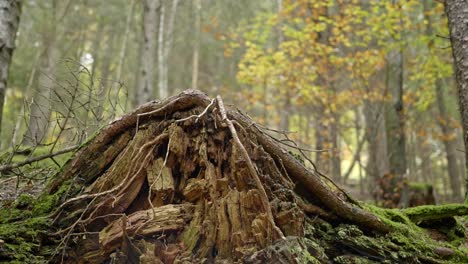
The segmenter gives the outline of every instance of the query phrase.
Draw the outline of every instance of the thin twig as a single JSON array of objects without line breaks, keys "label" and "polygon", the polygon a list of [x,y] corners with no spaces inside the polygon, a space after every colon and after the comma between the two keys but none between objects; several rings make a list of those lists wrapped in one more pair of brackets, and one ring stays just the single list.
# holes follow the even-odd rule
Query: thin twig
[{"label": "thin twig", "polygon": [[216,99],[212,99],[209,105],[198,115],[192,115],[188,117],[181,119],[175,121],[175,123],[178,123],[183,122],[195,117],[195,123],[197,123],[200,118],[207,113],[207,112],[211,107],[214,104],[215,100]]}]

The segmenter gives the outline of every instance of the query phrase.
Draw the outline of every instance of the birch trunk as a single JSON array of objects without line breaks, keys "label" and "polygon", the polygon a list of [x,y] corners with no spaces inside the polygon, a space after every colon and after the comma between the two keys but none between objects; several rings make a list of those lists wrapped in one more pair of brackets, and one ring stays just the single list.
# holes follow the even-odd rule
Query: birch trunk
[{"label": "birch trunk", "polygon": [[7,84],[9,67],[11,63],[13,52],[15,48],[15,44],[16,34],[19,26],[22,2],[21,0],[14,0],[10,1],[0,1],[0,134],[1,132],[1,125],[3,117],[3,110],[5,99]]},{"label": "birch trunk", "polygon": [[156,58],[156,43],[157,39],[158,11],[159,6],[161,3],[157,0],[144,0],[143,23],[143,43],[140,61],[141,67],[139,75],[139,80],[135,100],[136,106],[151,100],[154,90],[153,86],[154,80],[154,62]]}]

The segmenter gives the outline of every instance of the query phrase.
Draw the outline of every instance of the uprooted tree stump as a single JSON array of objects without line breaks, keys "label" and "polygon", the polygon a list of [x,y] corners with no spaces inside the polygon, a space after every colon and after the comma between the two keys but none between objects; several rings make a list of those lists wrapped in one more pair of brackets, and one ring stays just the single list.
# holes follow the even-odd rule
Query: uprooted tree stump
[{"label": "uprooted tree stump", "polygon": [[[33,212],[47,214],[39,223],[42,229],[54,234],[36,237],[41,246],[30,251],[53,262],[76,263],[258,263],[354,263],[359,260],[397,262],[438,263],[439,259],[463,259],[465,251],[449,244],[432,240],[411,219],[419,219],[417,210],[409,212],[413,218],[408,218],[404,212],[381,209],[360,204],[313,170],[309,170],[277,141],[241,112],[226,109],[221,98],[211,99],[199,91],[189,90],[177,96],[161,101],[150,102],[110,124],[80,149],[48,186],[41,198],[31,207]],[[465,206],[461,205],[445,211],[444,218],[466,213]],[[0,238],[14,245],[13,239],[2,234],[0,224]],[[463,229],[457,238],[464,238]],[[426,208],[424,216],[431,210]]]}]

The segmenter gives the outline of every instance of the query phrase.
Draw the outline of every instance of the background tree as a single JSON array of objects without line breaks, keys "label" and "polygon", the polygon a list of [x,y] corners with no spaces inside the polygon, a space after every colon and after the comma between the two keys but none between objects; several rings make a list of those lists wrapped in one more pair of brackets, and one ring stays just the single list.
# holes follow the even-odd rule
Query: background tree
[{"label": "background tree", "polygon": [[138,85],[135,96],[135,104],[139,105],[150,100],[154,95],[154,69],[156,56],[158,20],[163,23],[159,17],[163,18],[164,10],[164,6],[162,2],[158,0],[145,0],[143,3],[143,35],[142,48],[140,52],[140,64],[141,66],[139,74]]},{"label": "background tree", "polygon": [[[452,50],[455,66],[459,100],[460,112],[462,118],[463,132],[463,136],[465,145],[465,176],[468,177],[468,155],[466,155],[468,152],[468,25],[466,21],[468,18],[468,4],[466,1],[456,0],[447,0],[445,3],[445,7],[449,23],[450,34],[450,38],[452,46]],[[466,189],[465,200],[468,204],[468,178],[466,178],[465,191]]]},{"label": "background tree", "polygon": [[12,55],[15,48],[15,41],[20,19],[21,12],[22,0],[15,0],[13,1],[2,1],[0,4],[0,133],[2,132],[1,127],[3,116],[3,110],[5,101],[5,97],[7,86],[9,67],[11,63]]}]

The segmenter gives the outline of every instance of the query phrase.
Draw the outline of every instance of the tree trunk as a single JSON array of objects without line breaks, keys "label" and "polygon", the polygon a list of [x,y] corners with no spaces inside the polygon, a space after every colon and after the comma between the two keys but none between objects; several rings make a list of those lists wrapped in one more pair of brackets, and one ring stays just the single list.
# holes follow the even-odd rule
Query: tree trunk
[{"label": "tree trunk", "polygon": [[468,124],[468,23],[466,22],[468,19],[468,2],[465,0],[445,0],[445,8],[448,19],[452,48],[452,52],[454,60],[459,99],[459,103],[463,129],[463,135],[465,146],[465,191],[466,189],[465,198],[465,202],[468,203]]},{"label": "tree trunk", "polygon": [[[340,138],[339,135],[340,133],[339,114],[336,109],[330,109],[331,113],[332,120],[330,126],[330,131],[331,149],[330,154],[331,152],[331,176],[335,182],[340,183],[344,180],[342,179],[341,164]],[[337,95],[336,87],[332,83],[331,88],[333,94],[331,97],[331,101],[336,101],[336,93]]]},{"label": "tree trunk", "polygon": [[161,0],[159,11],[159,19],[158,42],[158,54],[157,58],[158,64],[158,90],[159,98],[165,98],[168,96],[168,92],[165,86],[165,69],[167,61],[165,59],[165,42],[167,41],[165,37],[165,22],[166,10],[165,1]]},{"label": "tree trunk", "polygon": [[[367,186],[369,190],[375,190],[378,179],[389,171],[389,166],[387,144],[387,140],[385,123],[385,116],[382,110],[381,104],[371,102],[368,100],[364,100],[364,114],[366,126],[366,139],[368,143],[368,154],[369,156],[367,164],[368,178],[368,182]],[[377,193],[373,194],[377,196]]]},{"label": "tree trunk", "polygon": [[403,100],[403,48],[401,45],[400,49],[389,54],[389,63],[387,84],[393,100],[392,104],[389,104],[386,113],[386,119],[387,139],[390,169],[390,181],[388,186],[383,187],[383,205],[389,207],[395,207],[399,206],[406,207],[408,203],[405,190],[398,186],[403,183],[407,168],[406,156],[404,103]]},{"label": "tree trunk", "polygon": [[135,96],[135,105],[140,105],[151,100],[154,92],[154,62],[156,59],[157,28],[159,15],[158,9],[162,3],[158,0],[144,0],[143,13],[143,42],[140,63],[139,81]]},{"label": "tree trunk", "polygon": [[40,74],[38,80],[37,87],[33,96],[33,101],[30,108],[28,127],[23,142],[26,146],[38,146],[45,138],[47,133],[51,111],[51,104],[52,92],[55,86],[55,70],[59,52],[55,46],[55,43],[50,43],[47,48],[46,55],[43,57],[42,66],[43,71],[38,74]]},{"label": "tree trunk", "polygon": [[105,107],[107,102],[108,104],[111,99],[108,95],[108,92],[113,83],[109,80],[110,78],[110,69],[113,56],[112,55],[115,50],[116,40],[116,35],[110,35],[107,40],[106,51],[101,58],[102,62],[100,68],[100,72],[101,74],[99,80],[99,87],[97,93],[97,104],[96,115],[97,123],[101,124],[105,117]]},{"label": "tree trunk", "polygon": [[164,23],[163,14],[165,9],[161,9],[161,15],[160,24],[159,31],[159,55],[158,59],[159,65],[158,64],[159,75],[159,97],[164,98],[168,97],[170,93],[169,88],[169,81],[168,77],[169,73],[169,58],[171,51],[173,43],[175,18],[177,13],[177,9],[179,0],[173,0],[169,16],[167,28],[168,29],[164,30]]},{"label": "tree trunk", "polygon": [[315,163],[322,173],[327,174],[330,172],[330,150],[328,144],[329,140],[329,130],[328,126],[324,124],[322,118],[327,118],[324,114],[321,118],[320,113],[324,113],[324,106],[318,105],[315,112],[316,116],[315,117],[315,147],[317,151],[315,155]]},{"label": "tree trunk", "polygon": [[52,92],[55,88],[55,79],[56,67],[59,56],[59,50],[57,46],[57,14],[56,16],[57,6],[55,1],[53,4],[53,10],[51,10],[51,19],[48,26],[49,30],[43,36],[43,42],[45,47],[45,51],[42,60],[41,70],[39,73],[38,83],[32,98],[32,103],[30,109],[28,127],[22,143],[28,146],[37,146],[45,139],[50,121]]},{"label": "tree trunk", "polygon": [[195,0],[195,26],[194,30],[195,34],[193,44],[193,51],[192,72],[192,89],[197,89],[198,83],[198,72],[199,64],[200,64],[198,56],[199,56],[200,48],[201,20],[201,0]]},{"label": "tree trunk", "polygon": [[452,199],[455,201],[460,202],[463,200],[461,190],[461,184],[460,177],[457,164],[456,141],[454,135],[453,137],[454,132],[448,126],[447,122],[450,118],[447,113],[444,99],[443,84],[442,80],[436,80],[436,97],[439,113],[440,114],[438,123],[443,135],[443,143],[445,148],[447,164],[447,169],[450,181],[450,184],[452,192]]},{"label": "tree trunk", "polygon": [[9,66],[10,66],[13,53],[15,47],[15,43],[16,35],[18,28],[20,20],[22,1],[20,0],[11,0],[7,1],[1,1],[0,4],[0,136],[2,129],[3,110],[5,99],[7,86]]},{"label": "tree trunk", "polygon": [[196,0],[195,3],[195,24],[194,31],[195,37],[194,35],[193,54],[192,75],[192,89],[197,89],[198,84],[199,72],[199,55],[201,32],[201,0]]}]

